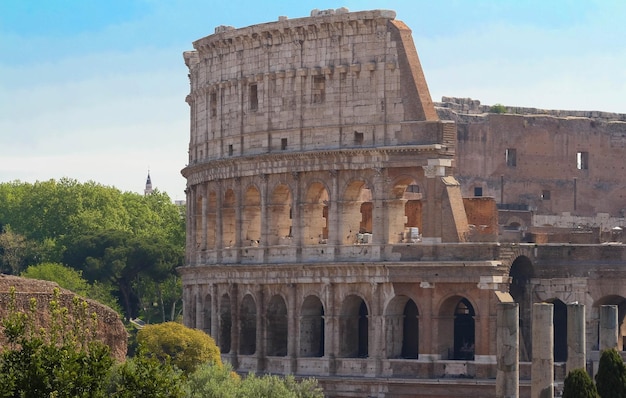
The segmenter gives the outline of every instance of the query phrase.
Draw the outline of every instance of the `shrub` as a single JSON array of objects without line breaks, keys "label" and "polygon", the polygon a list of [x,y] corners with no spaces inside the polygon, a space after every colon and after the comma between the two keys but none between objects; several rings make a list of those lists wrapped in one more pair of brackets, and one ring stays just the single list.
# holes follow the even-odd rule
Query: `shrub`
[{"label": "shrub", "polygon": [[583,369],[575,369],[570,371],[564,381],[563,398],[598,398],[599,396],[596,387],[588,373]]},{"label": "shrub", "polygon": [[137,339],[139,346],[145,349],[146,355],[151,355],[158,359],[163,363],[169,361],[187,374],[192,373],[198,365],[207,363],[222,366],[219,348],[216,345],[214,340],[208,335],[200,330],[189,328],[181,324],[173,322],[168,322],[159,324],[147,325],[137,333]]},{"label": "shrub", "polygon": [[596,384],[598,392],[601,398],[620,398],[626,396],[626,367],[620,355],[616,349],[609,349],[602,352],[599,363],[598,371],[595,377]]},{"label": "shrub", "polygon": [[503,105],[498,103],[492,106],[491,105],[490,111],[491,113],[502,114],[507,113],[507,108]]}]

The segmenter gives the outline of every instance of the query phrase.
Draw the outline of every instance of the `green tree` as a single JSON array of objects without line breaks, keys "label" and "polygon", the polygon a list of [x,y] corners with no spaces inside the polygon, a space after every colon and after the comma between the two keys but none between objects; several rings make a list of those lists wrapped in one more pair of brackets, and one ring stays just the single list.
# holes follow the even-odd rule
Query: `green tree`
[{"label": "green tree", "polygon": [[29,243],[24,236],[14,232],[9,226],[5,226],[1,232],[0,230],[0,270],[9,274],[17,275],[23,268],[29,253]]},{"label": "green tree", "polygon": [[139,331],[137,338],[139,346],[144,348],[146,352],[165,363],[169,361],[187,374],[191,373],[201,364],[213,364],[218,366],[222,365],[219,348],[217,347],[213,338],[200,330],[189,328],[181,324],[173,322],[168,322],[152,325],[148,325]]},{"label": "green tree", "polygon": [[97,281],[92,284],[82,277],[82,271],[71,268],[58,263],[43,263],[30,266],[20,275],[23,277],[55,282],[61,287],[84,297],[95,300],[110,307],[121,314],[121,309],[117,300],[112,293],[112,288],[103,283],[98,283]]},{"label": "green tree", "polygon": [[618,398],[626,396],[626,367],[620,355],[616,349],[611,349],[602,351],[599,363],[598,371],[595,377],[596,384],[598,392],[601,398]]},{"label": "green tree", "polygon": [[569,372],[564,381],[563,398],[598,398],[599,396],[595,384],[585,369],[579,368],[581,369],[575,369]]}]

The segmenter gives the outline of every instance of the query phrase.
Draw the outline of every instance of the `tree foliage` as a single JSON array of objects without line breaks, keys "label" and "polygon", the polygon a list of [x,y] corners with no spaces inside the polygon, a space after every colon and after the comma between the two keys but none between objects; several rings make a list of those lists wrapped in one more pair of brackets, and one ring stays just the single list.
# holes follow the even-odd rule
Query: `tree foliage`
[{"label": "tree foliage", "polygon": [[595,377],[596,384],[599,395],[603,398],[617,398],[626,396],[626,367],[619,353],[616,349],[602,350],[597,373]]},{"label": "tree foliage", "polygon": [[139,346],[144,349],[156,358],[163,362],[169,361],[187,374],[191,373],[201,364],[210,364],[222,366],[219,348],[217,347],[213,338],[200,330],[189,328],[181,324],[174,322],[167,322],[153,325],[148,325],[139,331],[137,338]]},{"label": "tree foliage", "polygon": [[95,300],[110,307],[118,312],[121,310],[116,298],[112,295],[112,288],[107,284],[95,282],[90,284],[82,275],[82,271],[71,268],[59,263],[43,263],[30,266],[19,275],[27,278],[43,280],[55,282],[61,287],[81,296]]},{"label": "tree foliage", "polygon": [[579,368],[580,369],[575,369],[569,372],[564,381],[563,398],[598,398],[599,396],[595,384],[585,369]]},{"label": "tree foliage", "polygon": [[[0,184],[0,225],[4,233],[0,234],[0,272],[18,274],[28,266],[43,263],[61,263],[79,271],[90,284],[104,293],[111,288],[119,299],[127,319],[143,315],[141,303],[146,301],[139,294],[156,295],[151,292],[137,290],[142,280],[158,285],[169,279],[176,267],[182,264],[185,240],[185,230],[183,210],[172,203],[167,195],[156,190],[148,196],[125,192],[93,182],[81,183],[71,179],[38,182],[31,184],[17,181]],[[176,299],[170,302],[164,299],[151,301],[168,308],[159,308],[163,319],[169,316]],[[182,290],[178,290],[178,297],[182,296]]]}]

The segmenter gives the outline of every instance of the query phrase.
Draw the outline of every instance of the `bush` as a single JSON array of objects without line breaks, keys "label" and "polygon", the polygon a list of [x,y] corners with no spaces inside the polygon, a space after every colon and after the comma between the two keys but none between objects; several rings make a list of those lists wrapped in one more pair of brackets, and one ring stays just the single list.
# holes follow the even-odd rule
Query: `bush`
[{"label": "bush", "polygon": [[620,355],[616,349],[602,351],[602,352],[597,373],[595,379],[598,392],[601,398],[619,398],[626,397],[626,367]]},{"label": "bush", "polygon": [[126,361],[125,363],[113,368],[109,380],[109,390],[111,398],[182,398],[186,397],[185,384],[181,371],[175,368],[168,363],[161,363],[157,358],[148,356],[140,349],[138,355]]},{"label": "bush", "polygon": [[598,398],[599,396],[596,387],[588,373],[583,369],[575,369],[570,371],[564,381],[563,398]]},{"label": "bush", "polygon": [[137,333],[137,339],[139,346],[145,349],[146,354],[154,356],[162,362],[171,361],[171,364],[177,367],[187,374],[192,373],[199,364],[214,364],[220,366],[222,365],[219,348],[216,345],[214,340],[208,335],[200,330],[189,328],[173,321],[159,324],[147,325]]},{"label": "bush", "polygon": [[502,114],[507,113],[507,108],[503,105],[498,103],[492,106],[491,105],[490,111],[491,113]]}]

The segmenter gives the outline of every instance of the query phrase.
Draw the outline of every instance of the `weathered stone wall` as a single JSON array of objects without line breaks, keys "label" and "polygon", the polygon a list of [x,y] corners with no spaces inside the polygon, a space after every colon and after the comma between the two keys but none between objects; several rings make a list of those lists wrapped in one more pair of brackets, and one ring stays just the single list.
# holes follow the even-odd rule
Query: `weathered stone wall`
[{"label": "weathered stone wall", "polygon": [[[5,275],[0,275],[0,319],[7,315],[11,287],[15,287],[15,304],[18,311],[29,312],[31,299],[36,299],[36,324],[45,328],[50,324],[49,303],[54,298],[53,291],[56,287],[60,290],[59,306],[69,308],[70,318],[73,311],[73,302],[75,294],[67,290],[59,288],[56,283],[31,279],[22,278]],[[120,361],[125,360],[128,336],[123,324],[117,313],[108,307],[94,301],[82,298],[79,300],[87,302],[89,314],[95,313],[97,318],[96,338],[108,345],[114,358]],[[0,335],[0,346],[5,343],[4,337]]]},{"label": "weathered stone wall", "polygon": [[573,223],[601,227],[604,231],[624,224],[624,212],[626,208],[626,178],[623,154],[626,143],[626,115],[601,112],[555,111],[508,107],[505,114],[488,113],[490,108],[469,99],[444,98],[444,102],[437,104],[440,118],[457,121],[458,135],[456,169],[457,177],[462,184],[464,196],[472,196],[475,188],[482,188],[484,196],[493,196],[500,204],[524,205],[535,213],[535,226],[574,226]]}]

